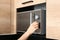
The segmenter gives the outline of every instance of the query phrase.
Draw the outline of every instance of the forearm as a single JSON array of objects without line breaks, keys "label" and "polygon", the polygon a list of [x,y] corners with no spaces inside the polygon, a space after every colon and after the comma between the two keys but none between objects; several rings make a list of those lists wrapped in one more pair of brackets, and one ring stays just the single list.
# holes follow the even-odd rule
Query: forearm
[{"label": "forearm", "polygon": [[31,34],[32,33],[28,33],[28,31],[24,33],[18,40],[27,40],[27,39]]},{"label": "forearm", "polygon": [[18,40],[27,40],[30,35],[36,30],[38,29],[38,23],[36,21],[32,23],[27,30]]}]

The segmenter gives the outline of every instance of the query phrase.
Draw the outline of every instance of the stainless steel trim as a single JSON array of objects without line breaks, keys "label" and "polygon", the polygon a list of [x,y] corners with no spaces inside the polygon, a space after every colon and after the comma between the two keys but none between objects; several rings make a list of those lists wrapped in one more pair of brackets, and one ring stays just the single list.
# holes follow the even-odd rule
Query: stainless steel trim
[{"label": "stainless steel trim", "polygon": [[30,12],[30,25],[32,22],[32,12]]}]

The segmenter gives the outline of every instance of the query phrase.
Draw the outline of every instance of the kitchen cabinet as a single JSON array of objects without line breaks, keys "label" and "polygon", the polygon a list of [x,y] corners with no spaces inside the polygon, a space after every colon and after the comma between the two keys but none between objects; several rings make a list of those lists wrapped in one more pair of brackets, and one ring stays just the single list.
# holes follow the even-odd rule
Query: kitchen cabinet
[{"label": "kitchen cabinet", "polygon": [[46,2],[45,0],[16,0],[16,8],[19,8],[29,6],[39,4]]},{"label": "kitchen cabinet", "polygon": [[59,40],[60,38],[60,0],[49,0],[45,1],[47,2],[46,6],[47,4],[46,9],[47,7],[46,15],[47,19],[46,17],[46,36],[47,38],[58,39]]},{"label": "kitchen cabinet", "polygon": [[15,0],[0,0],[0,35],[11,34],[15,34],[16,32],[16,9],[15,4]]}]

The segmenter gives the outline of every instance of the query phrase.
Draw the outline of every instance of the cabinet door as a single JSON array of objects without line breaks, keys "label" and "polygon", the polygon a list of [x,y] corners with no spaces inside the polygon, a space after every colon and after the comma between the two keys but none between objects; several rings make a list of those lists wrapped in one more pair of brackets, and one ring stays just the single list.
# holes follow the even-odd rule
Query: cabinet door
[{"label": "cabinet door", "polygon": [[38,4],[45,3],[45,0],[16,0],[16,8],[19,8],[29,6]]},{"label": "cabinet door", "polygon": [[16,33],[16,29],[15,31],[16,27],[16,13],[15,8],[13,2],[14,4],[14,0],[0,0],[0,34],[4,34],[2,35],[7,34],[15,34]]},{"label": "cabinet door", "polygon": [[47,0],[47,19],[46,17],[47,22],[46,27],[47,25],[46,30],[46,36],[47,38],[60,39],[60,0]]}]

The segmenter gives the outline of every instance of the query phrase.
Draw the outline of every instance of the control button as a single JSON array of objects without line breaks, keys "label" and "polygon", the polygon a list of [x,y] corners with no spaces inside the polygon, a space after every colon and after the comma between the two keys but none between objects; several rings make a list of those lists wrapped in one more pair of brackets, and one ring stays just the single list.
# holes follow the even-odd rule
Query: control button
[{"label": "control button", "polygon": [[38,20],[39,18],[39,16],[37,15],[35,15],[35,20]]}]

